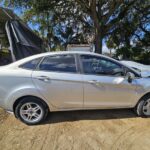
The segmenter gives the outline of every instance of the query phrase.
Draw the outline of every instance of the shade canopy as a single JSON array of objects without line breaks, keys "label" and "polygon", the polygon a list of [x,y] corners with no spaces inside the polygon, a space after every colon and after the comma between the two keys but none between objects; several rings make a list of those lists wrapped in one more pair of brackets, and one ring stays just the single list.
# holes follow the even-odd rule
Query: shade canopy
[{"label": "shade canopy", "polygon": [[10,47],[9,48],[11,52],[12,60],[15,61],[32,55],[41,53],[46,51],[44,47],[44,45],[42,39],[35,34],[18,16],[14,14],[11,10],[3,8],[0,8],[0,25],[1,23],[0,30],[0,35],[7,34],[7,36],[9,43]]},{"label": "shade canopy", "polygon": [[12,10],[5,8],[0,7],[0,22],[5,22],[11,19],[21,20],[20,19],[17,15],[14,14]]}]

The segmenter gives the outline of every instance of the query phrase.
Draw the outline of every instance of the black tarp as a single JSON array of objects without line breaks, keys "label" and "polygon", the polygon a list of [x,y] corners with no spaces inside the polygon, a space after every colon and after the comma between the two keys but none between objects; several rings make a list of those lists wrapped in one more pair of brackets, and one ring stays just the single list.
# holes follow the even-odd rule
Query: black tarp
[{"label": "black tarp", "polygon": [[44,52],[45,52],[42,39],[37,36],[28,26],[21,21],[17,20],[8,20],[6,24],[6,30],[8,38],[10,44],[10,48],[13,60],[15,61],[32,55],[37,54]]}]

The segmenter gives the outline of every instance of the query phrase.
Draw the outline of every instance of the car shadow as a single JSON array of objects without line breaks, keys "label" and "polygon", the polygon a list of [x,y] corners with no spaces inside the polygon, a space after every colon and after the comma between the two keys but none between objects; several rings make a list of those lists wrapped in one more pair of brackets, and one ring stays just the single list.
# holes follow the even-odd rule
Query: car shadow
[{"label": "car shadow", "polygon": [[134,109],[118,109],[112,110],[108,109],[110,110],[90,110],[74,111],[69,111],[57,112],[53,112],[49,113],[47,118],[46,119],[42,124],[50,124],[64,122],[72,122],[82,120],[103,120],[118,119],[129,118],[133,118],[137,117],[133,110]]}]

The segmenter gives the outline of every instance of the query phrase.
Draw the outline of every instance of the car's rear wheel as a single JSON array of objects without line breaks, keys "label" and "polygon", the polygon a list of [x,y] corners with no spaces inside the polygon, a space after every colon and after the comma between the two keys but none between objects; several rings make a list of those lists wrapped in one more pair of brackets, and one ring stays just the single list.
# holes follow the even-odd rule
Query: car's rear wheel
[{"label": "car's rear wheel", "polygon": [[46,117],[48,112],[48,108],[47,107],[42,101],[37,98],[33,97],[27,97],[29,98],[24,98],[20,101],[16,107],[15,112],[16,117],[20,119],[20,120],[26,124],[31,125],[35,125],[41,123]]},{"label": "car's rear wheel", "polygon": [[148,96],[143,97],[139,102],[136,107],[135,110],[139,117],[140,116],[150,117],[150,95],[146,95]]}]

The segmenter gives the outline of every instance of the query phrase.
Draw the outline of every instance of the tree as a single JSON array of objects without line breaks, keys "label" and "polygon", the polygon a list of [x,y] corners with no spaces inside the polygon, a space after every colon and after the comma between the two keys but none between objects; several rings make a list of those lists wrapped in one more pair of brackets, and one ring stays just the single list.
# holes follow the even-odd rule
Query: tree
[{"label": "tree", "polygon": [[123,59],[132,59],[137,60],[142,59],[144,60],[145,53],[147,54],[149,53],[148,50],[150,46],[150,27],[149,29],[150,23],[150,12],[149,8],[150,6],[150,2],[149,0],[147,1],[137,0],[131,8],[127,11],[125,16],[118,22],[118,24],[111,35],[108,36],[107,44],[109,48],[110,46],[109,42],[114,44],[110,47],[116,49],[116,55],[122,55],[123,57]]},{"label": "tree", "polygon": [[[51,35],[56,33],[52,32],[54,31],[55,26],[58,26],[58,22],[61,24],[66,24],[66,25],[68,29],[68,26],[72,28],[76,23],[79,28],[82,24],[82,33],[80,28],[80,36],[77,37],[82,37],[82,39],[86,39],[85,32],[84,32],[86,28],[86,34],[90,33],[89,36],[93,32],[95,36],[95,40],[96,52],[98,53],[102,53],[102,44],[103,39],[110,35],[116,26],[120,19],[124,18],[125,15],[128,10],[134,4],[136,0],[82,0],[41,0],[37,1],[33,0],[32,1],[28,0],[25,1],[21,0],[6,0],[7,6],[8,6],[12,5],[26,8],[25,10],[25,14],[27,18],[31,18],[38,19],[35,16],[39,15],[44,14],[49,16],[49,13],[52,12],[53,14],[51,19],[51,14],[47,21],[48,32],[51,31]],[[44,27],[44,23],[40,26]],[[34,17],[31,15],[34,14]],[[73,22],[75,23],[70,23]]]},{"label": "tree", "polygon": [[94,24],[95,32],[95,40],[96,52],[98,53],[102,53],[102,42],[104,38],[111,34],[116,27],[119,21],[125,16],[127,11],[133,6],[136,1],[136,0],[98,0],[77,0],[78,3],[82,6],[84,10],[92,19]]},{"label": "tree", "polygon": [[76,42],[81,43],[87,43],[91,42],[91,37],[93,37],[93,27],[91,21],[87,18],[89,18],[87,14],[82,11],[81,6],[79,6],[76,2],[72,2],[71,0],[41,0],[37,1],[33,0],[34,1],[26,0],[27,1],[19,0],[6,0],[5,3],[6,6],[18,8],[18,7],[23,9],[23,17],[24,21],[28,22],[34,26],[38,26],[38,30],[43,39],[47,39],[48,44],[50,47],[52,49],[58,45],[58,44],[63,46],[65,48],[68,43],[72,43]]}]

